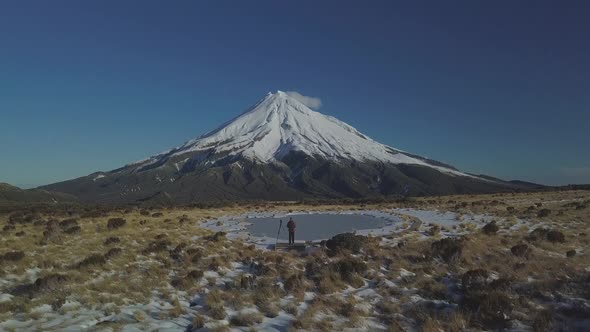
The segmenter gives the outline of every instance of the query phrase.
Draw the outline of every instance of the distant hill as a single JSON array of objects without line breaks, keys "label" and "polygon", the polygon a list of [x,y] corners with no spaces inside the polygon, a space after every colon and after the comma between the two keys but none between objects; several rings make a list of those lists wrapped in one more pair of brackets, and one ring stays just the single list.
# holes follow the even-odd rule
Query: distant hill
[{"label": "distant hill", "polygon": [[77,202],[77,198],[75,196],[68,194],[49,191],[41,189],[22,189],[6,183],[0,183],[0,204],[4,205],[19,204],[33,204],[42,203],[47,204],[68,203]]}]

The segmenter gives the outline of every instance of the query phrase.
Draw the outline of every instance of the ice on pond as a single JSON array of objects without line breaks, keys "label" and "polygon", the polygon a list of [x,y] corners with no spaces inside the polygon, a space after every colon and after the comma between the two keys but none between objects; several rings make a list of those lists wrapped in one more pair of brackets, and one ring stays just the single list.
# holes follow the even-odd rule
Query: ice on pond
[{"label": "ice on pond", "polygon": [[268,217],[248,218],[246,221],[251,224],[246,229],[252,236],[259,237],[276,238],[280,224],[280,220],[282,220],[282,227],[279,236],[279,240],[288,240],[288,231],[286,225],[290,218],[293,218],[297,225],[295,236],[296,240],[313,240],[328,239],[337,234],[357,231],[362,234],[368,233],[365,230],[378,230],[393,225],[396,221],[389,219],[379,218],[370,215],[352,214],[302,214],[277,217]]}]

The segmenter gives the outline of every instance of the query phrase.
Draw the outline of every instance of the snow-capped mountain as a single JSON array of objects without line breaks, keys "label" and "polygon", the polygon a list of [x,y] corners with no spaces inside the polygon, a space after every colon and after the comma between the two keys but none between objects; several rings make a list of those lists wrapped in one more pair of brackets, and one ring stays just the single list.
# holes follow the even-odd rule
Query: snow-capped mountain
[{"label": "snow-capped mountain", "polygon": [[409,156],[402,151],[382,144],[361,133],[351,126],[335,118],[312,110],[296,99],[281,91],[270,93],[253,107],[243,114],[213,131],[173,149],[134,164],[138,166],[146,166],[168,158],[184,155],[190,153],[213,152],[212,156],[205,161],[213,163],[222,157],[241,157],[264,163],[280,160],[294,151],[336,162],[355,160],[360,162],[373,161],[396,164],[411,164],[427,166],[449,174],[471,176],[449,167],[443,167],[430,164],[422,158]]},{"label": "snow-capped mountain", "polygon": [[377,142],[342,121],[312,110],[297,99],[282,91],[269,94],[244,113],[214,130],[173,149],[109,172],[99,172],[86,177],[46,186],[51,189],[74,194],[85,200],[127,202],[141,200],[164,199],[182,203],[197,200],[256,198],[267,199],[295,199],[315,197],[360,197],[380,195],[394,195],[406,191],[416,194],[431,194],[502,191],[514,189],[514,185],[500,180],[466,174],[448,165],[399,150]]}]

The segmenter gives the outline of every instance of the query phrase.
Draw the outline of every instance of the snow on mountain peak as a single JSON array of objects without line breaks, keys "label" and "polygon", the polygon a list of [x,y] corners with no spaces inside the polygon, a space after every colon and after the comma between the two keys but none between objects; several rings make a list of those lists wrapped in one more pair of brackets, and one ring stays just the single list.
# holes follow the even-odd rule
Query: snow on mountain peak
[{"label": "snow on mountain peak", "polygon": [[171,150],[151,158],[146,163],[151,163],[161,159],[195,152],[214,152],[210,155],[231,156],[239,156],[262,162],[270,162],[274,160],[280,160],[289,153],[295,151],[304,153],[310,156],[322,158],[338,162],[343,160],[374,161],[397,164],[415,164],[428,166],[450,174],[467,175],[453,169],[432,165],[423,160],[408,155],[399,150],[382,144],[361,133],[351,126],[335,118],[312,110],[297,99],[279,90],[275,93],[270,93],[247,111],[213,131]]}]

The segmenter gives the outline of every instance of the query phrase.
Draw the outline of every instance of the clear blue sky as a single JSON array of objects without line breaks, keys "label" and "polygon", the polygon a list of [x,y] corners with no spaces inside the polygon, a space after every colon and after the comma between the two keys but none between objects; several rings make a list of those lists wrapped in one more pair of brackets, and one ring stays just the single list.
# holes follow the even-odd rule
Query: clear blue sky
[{"label": "clear blue sky", "polygon": [[322,99],[321,112],[333,115],[383,143],[455,165],[463,170],[510,179],[520,179],[549,184],[590,183],[590,1],[129,1],[43,1],[7,0],[0,2],[0,181],[26,187],[41,185],[114,168],[176,146],[207,131],[232,118],[272,90],[292,90]]}]

